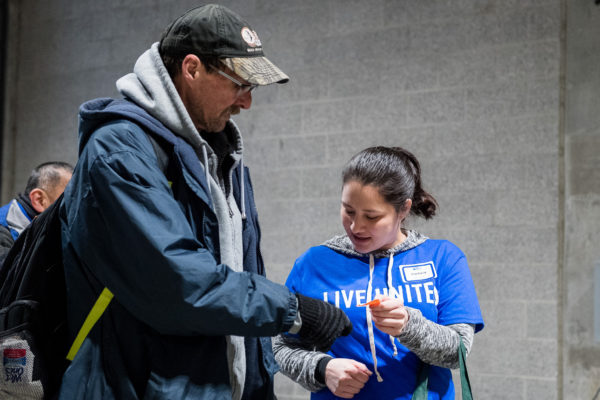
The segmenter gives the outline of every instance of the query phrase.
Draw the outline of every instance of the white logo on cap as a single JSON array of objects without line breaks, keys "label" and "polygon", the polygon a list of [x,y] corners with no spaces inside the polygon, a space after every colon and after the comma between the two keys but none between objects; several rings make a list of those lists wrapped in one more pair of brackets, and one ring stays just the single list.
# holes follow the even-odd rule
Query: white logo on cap
[{"label": "white logo on cap", "polygon": [[248,27],[244,27],[241,31],[241,35],[243,39],[249,46],[254,47],[261,46],[261,42],[256,32],[249,29]]}]

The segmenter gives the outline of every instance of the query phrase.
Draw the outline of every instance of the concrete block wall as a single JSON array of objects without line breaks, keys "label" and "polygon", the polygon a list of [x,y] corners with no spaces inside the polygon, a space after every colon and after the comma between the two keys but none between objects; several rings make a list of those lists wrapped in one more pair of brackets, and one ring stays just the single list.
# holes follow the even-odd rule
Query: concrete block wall
[{"label": "concrete block wall", "polygon": [[[307,10],[286,8],[268,11],[268,21],[282,21],[265,33],[259,30],[264,42],[270,54],[293,78],[288,87],[274,88],[267,94],[256,92],[254,110],[237,119],[248,132],[248,163],[252,166],[264,233],[263,250],[274,279],[284,279],[294,258],[310,245],[316,244],[341,231],[339,220],[340,169],[350,156],[368,145],[401,145],[413,151],[422,162],[425,186],[439,199],[440,215],[430,223],[410,222],[427,235],[451,239],[467,253],[488,327],[477,336],[469,364],[477,398],[558,399],[558,303],[557,298],[559,134],[560,2],[469,2],[331,1],[307,5]],[[284,377],[277,382],[281,399],[307,399],[307,394]],[[305,26],[293,39],[286,32],[297,25],[300,18]]]},{"label": "concrete block wall", "polygon": [[562,321],[564,341],[562,349],[562,364],[565,374],[562,391],[564,398],[598,399],[600,395],[600,281],[594,281],[595,268],[600,271],[600,197],[600,82],[600,43],[597,39],[600,34],[600,7],[589,2],[578,1],[568,4],[566,27],[567,39],[566,43],[565,122],[565,199],[564,212],[565,236],[563,281],[564,317]]},{"label": "concrete block wall", "polygon": [[[563,399],[563,356],[568,350],[561,346],[561,300],[563,249],[561,175],[563,171],[561,124],[561,22],[565,21],[566,0],[466,0],[444,1],[394,0],[229,0],[221,2],[245,16],[260,36],[268,56],[292,77],[289,84],[256,89],[252,109],[235,118],[244,133],[245,161],[251,169],[263,234],[262,247],[269,277],[283,283],[295,258],[311,245],[318,244],[342,230],[339,221],[340,170],[353,153],[371,145],[399,145],[413,151],[422,163],[424,185],[440,202],[440,214],[431,222],[409,221],[409,225],[434,238],[448,238],[467,253],[487,326],[476,338],[469,365],[476,398]],[[189,0],[149,0],[127,1],[11,0],[11,53],[8,117],[4,124],[3,201],[21,189],[32,166],[51,158],[77,161],[77,109],[80,103],[93,97],[116,96],[114,81],[131,70],[138,56],[156,40],[169,21],[197,3]],[[573,212],[573,238],[577,221],[598,217],[597,198],[572,196]],[[281,375],[275,386],[281,400],[307,399],[308,393]],[[586,134],[568,138],[574,153],[596,142]],[[584,164],[593,175],[597,159],[591,151]],[[594,377],[588,375],[567,386],[587,387]],[[581,81],[581,103],[589,94]],[[572,252],[592,257],[586,247]],[[573,177],[582,169],[573,164]],[[572,352],[576,364],[581,357]],[[581,55],[573,54],[575,64]]]}]

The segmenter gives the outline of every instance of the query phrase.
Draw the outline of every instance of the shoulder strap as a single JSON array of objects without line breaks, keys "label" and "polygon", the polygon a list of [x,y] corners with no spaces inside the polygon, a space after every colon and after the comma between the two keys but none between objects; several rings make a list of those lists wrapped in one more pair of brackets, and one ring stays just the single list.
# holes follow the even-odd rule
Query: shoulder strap
[{"label": "shoulder strap", "polygon": [[[105,311],[114,296],[112,292],[107,288],[105,287],[101,293],[87,316],[78,333],[66,357],[70,361],[72,361],[86,338],[93,327]],[[159,169],[166,175],[169,159],[167,152],[163,149],[152,135],[147,133],[147,136],[152,146],[157,157]]]},{"label": "shoulder strap", "polygon": [[107,308],[113,297],[112,291],[105,287],[101,293],[90,311],[78,333],[66,357],[68,361],[72,361],[83,343],[88,334]]},{"label": "shoulder strap", "polygon": [[[470,382],[466,364],[466,350],[461,337],[460,339],[459,350],[458,354],[459,358],[461,384],[462,400],[473,400]],[[419,374],[417,387],[413,393],[412,400],[427,400],[428,396],[428,384],[429,364],[424,363]]]}]

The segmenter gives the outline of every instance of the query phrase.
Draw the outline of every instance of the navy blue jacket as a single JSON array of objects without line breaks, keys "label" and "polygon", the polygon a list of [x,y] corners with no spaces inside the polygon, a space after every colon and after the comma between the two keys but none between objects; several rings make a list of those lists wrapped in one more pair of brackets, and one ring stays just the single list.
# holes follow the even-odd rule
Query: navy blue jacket
[{"label": "navy blue jacket", "polygon": [[[61,390],[61,399],[230,399],[230,389],[225,335],[260,337],[256,342],[270,389],[267,398],[272,397],[272,379],[277,367],[271,353],[270,336],[289,330],[296,315],[296,299],[287,287],[266,280],[259,249],[260,234],[248,171],[244,171],[247,220],[243,222],[244,272],[235,272],[220,262],[218,222],[213,211],[202,166],[191,146],[133,103],[123,100],[98,99],[82,105],[80,112],[80,156],[71,181],[66,190],[61,211],[64,262],[68,296],[68,315],[70,336],[74,337],[103,287],[107,287],[114,295],[114,299],[91,332],[65,374]],[[162,172],[148,135],[152,136],[168,154],[169,162],[166,171]],[[233,190],[239,206],[240,199],[238,174],[234,173]]]}]

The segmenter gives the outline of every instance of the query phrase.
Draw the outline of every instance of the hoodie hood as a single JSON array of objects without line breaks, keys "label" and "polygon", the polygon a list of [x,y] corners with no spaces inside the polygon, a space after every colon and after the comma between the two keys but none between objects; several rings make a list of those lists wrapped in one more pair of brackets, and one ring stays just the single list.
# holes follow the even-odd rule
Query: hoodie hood
[{"label": "hoodie hood", "polygon": [[[379,250],[372,252],[372,256],[376,258],[385,258],[411,249],[426,241],[429,238],[413,230],[408,230],[405,232],[407,237],[405,241],[390,249],[386,250]],[[351,256],[362,257],[368,256],[365,254],[357,252],[348,236],[345,234],[343,235],[339,235],[332,238],[323,243],[324,246],[331,248],[331,249]]]},{"label": "hoodie hood", "polygon": [[[213,170],[217,165],[217,156],[211,148],[202,137],[194,125],[161,58],[158,49],[160,43],[156,42],[138,58],[134,66],[133,72],[126,75],[117,80],[116,85],[117,89],[125,98],[129,99],[165,125],[171,131],[188,142],[196,151],[201,158],[205,158],[204,151],[210,160],[210,172],[214,177]],[[229,120],[225,129],[226,136],[231,142],[233,149],[231,155],[236,161],[242,158],[243,143],[239,130],[233,120]]]},{"label": "hoodie hood", "polygon": [[116,85],[117,89],[124,97],[129,99],[145,110],[151,115],[163,123],[166,127],[177,135],[183,138],[196,149],[200,148],[203,141],[195,127],[176,89],[170,76],[163,63],[158,50],[158,43],[154,43],[151,47],[140,56],[134,65],[133,72],[128,74],[117,80]]}]

